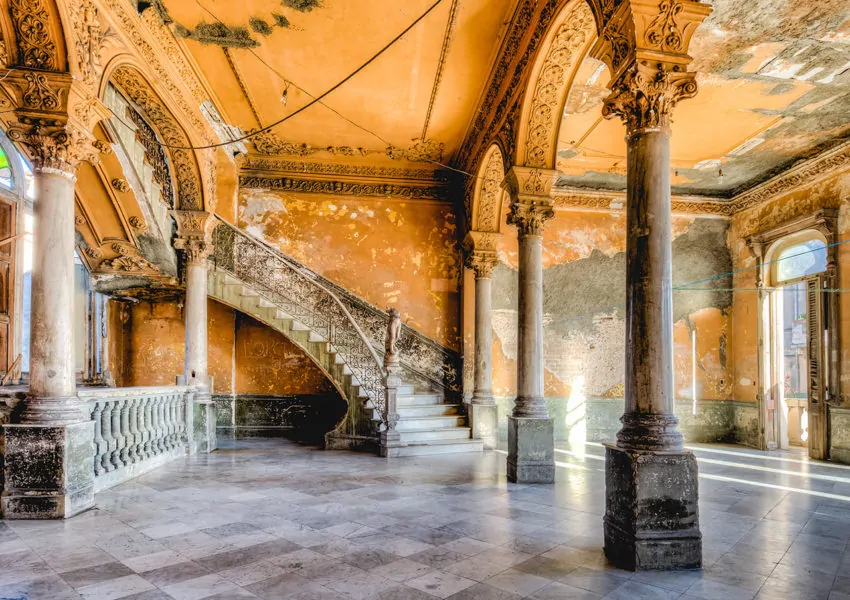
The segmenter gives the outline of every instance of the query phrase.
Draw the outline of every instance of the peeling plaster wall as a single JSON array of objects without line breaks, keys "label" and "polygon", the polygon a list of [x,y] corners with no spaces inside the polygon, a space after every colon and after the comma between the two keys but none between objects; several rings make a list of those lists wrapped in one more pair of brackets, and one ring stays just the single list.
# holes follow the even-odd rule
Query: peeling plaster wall
[{"label": "peeling plaster wall", "polygon": [[[590,439],[609,439],[618,428],[623,406],[624,383],[625,213],[583,212],[563,209],[544,227],[544,390],[559,438],[572,439],[580,432]],[[731,282],[728,277],[674,293],[674,381],[676,398],[685,411],[690,408],[693,396],[691,331],[697,331],[697,389],[699,430],[701,426],[724,430],[731,436],[733,388],[729,350],[732,295],[727,291],[709,291],[708,286],[728,288]],[[499,249],[500,264],[493,273],[494,393],[499,398],[504,418],[509,411],[516,391],[517,293],[517,242],[514,228],[505,226]],[[732,270],[732,260],[726,244],[729,222],[721,219],[674,217],[674,286],[724,275]],[[726,403],[721,410],[714,404]]]},{"label": "peeling plaster wall", "polygon": [[457,219],[453,208],[447,203],[415,200],[339,197],[274,191],[242,190],[239,199],[239,226],[273,245],[315,271],[382,309],[391,306],[399,309],[406,324],[453,350],[459,350],[460,293],[459,288],[461,269],[457,244]]}]

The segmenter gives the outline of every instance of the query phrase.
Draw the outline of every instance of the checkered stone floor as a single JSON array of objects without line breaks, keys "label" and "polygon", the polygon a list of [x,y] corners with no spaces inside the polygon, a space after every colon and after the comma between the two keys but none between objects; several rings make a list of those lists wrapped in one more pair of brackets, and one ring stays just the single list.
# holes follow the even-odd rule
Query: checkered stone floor
[{"label": "checkered stone floor", "polygon": [[846,553],[850,529],[850,468],[810,462],[798,453],[769,454],[728,446],[699,446],[705,568],[701,571],[630,573],[607,566],[601,549],[604,502],[604,465],[602,447],[559,448],[557,482],[549,487],[506,484],[503,452],[387,460],[360,454],[325,452],[279,439],[232,443],[211,455],[190,457],[97,496],[97,508],[68,521],[0,521],[0,600],[77,599],[193,600],[254,598],[312,600],[513,600],[518,598],[597,600],[747,600],[850,600],[850,558]]}]

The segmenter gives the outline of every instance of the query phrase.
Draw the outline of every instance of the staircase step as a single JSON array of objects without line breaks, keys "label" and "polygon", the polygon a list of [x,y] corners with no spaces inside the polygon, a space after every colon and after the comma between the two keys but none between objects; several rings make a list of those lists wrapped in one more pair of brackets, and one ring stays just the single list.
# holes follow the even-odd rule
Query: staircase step
[{"label": "staircase step", "polygon": [[398,391],[398,395],[415,395],[415,389],[413,385],[404,384],[406,385],[399,386]]},{"label": "staircase step", "polygon": [[471,439],[471,428],[467,427],[453,427],[455,428],[435,429],[409,430],[398,430],[402,441],[409,444],[416,444],[429,443],[434,441]]},{"label": "staircase step", "polygon": [[397,406],[397,412],[402,420],[411,418],[424,417],[445,416],[458,415],[461,405],[453,404],[433,404],[435,405],[411,406]]},{"label": "staircase step", "polygon": [[401,431],[421,429],[435,429],[459,427],[466,425],[466,418],[463,416],[432,416],[428,417],[418,417],[402,419],[398,422],[397,429]]},{"label": "staircase step", "polygon": [[438,394],[414,394],[410,395],[399,395],[397,399],[397,407],[401,408],[417,406],[438,405],[443,403],[443,398]]},{"label": "staircase step", "polygon": [[467,452],[465,453],[478,452],[483,452],[484,448],[483,441],[467,439],[468,440],[454,440],[430,442],[426,444],[420,444],[410,445],[395,449],[395,457],[406,457]]}]

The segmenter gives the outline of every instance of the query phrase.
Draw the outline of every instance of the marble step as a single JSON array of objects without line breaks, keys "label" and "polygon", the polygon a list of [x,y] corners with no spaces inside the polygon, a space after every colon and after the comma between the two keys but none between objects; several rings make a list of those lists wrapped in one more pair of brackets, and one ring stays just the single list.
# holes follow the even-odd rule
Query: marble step
[{"label": "marble step", "polygon": [[397,457],[404,457],[454,453],[469,452],[483,452],[484,448],[481,440],[464,439],[466,440],[459,440],[434,441],[423,444],[419,444],[409,445],[395,450]]},{"label": "marble step", "polygon": [[443,398],[438,394],[414,394],[410,395],[399,395],[397,399],[397,407],[401,408],[417,406],[436,405],[443,403]]},{"label": "marble step", "polygon": [[397,411],[401,419],[421,417],[444,416],[457,415],[461,406],[456,404],[432,404],[434,405],[411,406],[397,406]]},{"label": "marble step", "polygon": [[398,422],[397,429],[401,431],[423,429],[434,429],[460,427],[465,425],[466,416],[435,416],[407,418],[402,419]]},{"label": "marble step", "polygon": [[460,440],[469,439],[471,434],[471,428],[467,427],[451,427],[453,428],[435,429],[411,430],[406,431],[398,429],[402,441],[409,444],[418,444],[449,440]]}]

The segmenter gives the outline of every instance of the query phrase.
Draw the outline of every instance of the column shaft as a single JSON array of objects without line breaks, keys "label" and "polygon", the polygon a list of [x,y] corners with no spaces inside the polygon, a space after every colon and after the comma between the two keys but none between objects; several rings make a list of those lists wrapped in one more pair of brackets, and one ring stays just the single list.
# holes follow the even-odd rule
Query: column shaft
[{"label": "column shaft", "polygon": [[185,375],[188,383],[196,382],[208,388],[208,351],[207,286],[207,262],[205,258],[198,262],[187,263],[185,305]]},{"label": "column shaft", "polygon": [[519,238],[518,300],[517,395],[513,416],[519,418],[530,418],[547,419],[549,415],[543,396],[543,340],[542,317],[543,308],[542,267],[542,236],[538,235],[520,233]]},{"label": "column shaft", "polygon": [[490,277],[480,277],[476,273],[475,288],[475,330],[474,367],[474,390],[472,400],[472,404],[489,405],[494,404],[492,389],[492,314],[491,281]]}]

